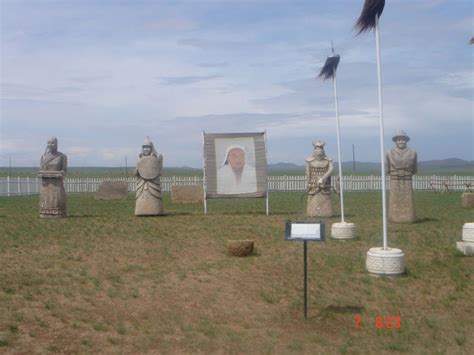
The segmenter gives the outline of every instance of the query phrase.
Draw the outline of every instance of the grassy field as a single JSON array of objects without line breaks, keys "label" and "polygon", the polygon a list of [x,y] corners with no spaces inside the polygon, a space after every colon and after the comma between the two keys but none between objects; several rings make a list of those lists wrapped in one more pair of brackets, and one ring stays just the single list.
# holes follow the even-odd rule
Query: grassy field
[{"label": "grassy field", "polygon": [[[323,243],[309,243],[308,320],[303,319],[303,246],[301,242],[288,242],[283,239],[285,220],[303,218],[304,202],[300,193],[271,193],[270,199],[271,216],[264,216],[264,200],[211,200],[208,205],[210,214],[202,215],[202,205],[170,205],[169,195],[165,195],[166,217],[138,218],[133,216],[134,201],[132,195],[126,201],[95,201],[92,195],[68,195],[68,219],[42,221],[38,216],[38,196],[0,198],[0,353],[62,352],[73,353],[136,353],[149,352],[172,353],[382,353],[469,354],[474,346],[472,334],[474,323],[474,258],[460,256],[455,249],[455,242],[460,240],[463,223],[474,221],[473,211],[461,208],[460,194],[416,193],[418,222],[412,225],[389,225],[389,244],[400,248],[406,253],[407,273],[400,278],[379,278],[371,276],[364,270],[366,253],[370,247],[381,246],[380,194],[376,193],[353,193],[346,196],[347,220],[357,225],[359,238],[352,241],[327,240]],[[255,255],[245,258],[230,257],[225,250],[229,239],[254,239],[256,247]],[[376,319],[380,317],[401,317],[400,329],[376,328]],[[340,219],[336,217],[324,220],[328,228]],[[357,329],[354,317],[360,315],[361,329]],[[340,207],[334,197],[335,210]]]}]

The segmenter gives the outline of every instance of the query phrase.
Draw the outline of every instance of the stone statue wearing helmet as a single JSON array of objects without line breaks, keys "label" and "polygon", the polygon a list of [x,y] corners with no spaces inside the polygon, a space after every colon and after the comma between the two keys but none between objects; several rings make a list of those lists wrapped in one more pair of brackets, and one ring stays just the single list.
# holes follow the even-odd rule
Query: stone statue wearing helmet
[{"label": "stone statue wearing helmet", "polygon": [[331,180],[330,176],[333,171],[333,165],[332,160],[327,157],[324,150],[325,142],[319,141],[313,142],[313,151],[310,157],[306,158],[306,175],[308,199],[307,204],[307,216],[312,217],[329,217],[333,216],[333,212],[331,198],[330,194],[331,190]]},{"label": "stone statue wearing helmet", "polygon": [[42,155],[40,163],[40,170],[38,174],[42,181],[40,191],[40,218],[55,218],[66,217],[66,194],[63,181],[67,170],[67,156],[64,154],[58,151],[58,141],[56,137],[49,137],[47,144],[46,152]]},{"label": "stone statue wearing helmet", "polygon": [[398,223],[412,223],[416,221],[416,217],[412,184],[412,177],[417,171],[417,156],[416,151],[407,147],[407,143],[410,139],[404,131],[399,130],[392,139],[396,146],[388,152],[386,157],[387,173],[390,178],[389,213],[389,220]]},{"label": "stone statue wearing helmet", "polygon": [[162,191],[160,179],[163,165],[163,159],[162,155],[157,153],[152,142],[147,137],[142,147],[142,151],[139,156],[135,173],[138,179],[136,193],[135,216],[151,216],[164,214],[164,211],[162,199]]}]

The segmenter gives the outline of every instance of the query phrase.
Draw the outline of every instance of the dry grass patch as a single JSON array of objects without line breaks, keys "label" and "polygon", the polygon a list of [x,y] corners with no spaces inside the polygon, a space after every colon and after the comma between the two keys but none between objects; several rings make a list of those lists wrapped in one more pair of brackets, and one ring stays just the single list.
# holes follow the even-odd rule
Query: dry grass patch
[{"label": "dry grass patch", "polygon": [[[457,255],[454,242],[460,240],[462,224],[473,217],[460,206],[460,194],[421,193],[416,195],[418,223],[410,225],[389,225],[390,244],[401,248],[406,254],[408,268],[405,276],[396,279],[372,277],[364,271],[366,251],[381,244],[380,195],[373,193],[347,194],[347,219],[357,225],[359,238],[351,241],[328,240],[324,243],[309,243],[309,320],[303,321],[302,266],[303,244],[283,240],[284,224],[288,218],[303,218],[304,204],[299,193],[274,193],[270,197],[272,215],[264,216],[264,199],[247,200],[209,201],[210,214],[205,216],[198,205],[171,205],[167,194],[165,198],[166,217],[139,218],[133,217],[133,199],[122,201],[95,201],[92,195],[68,195],[68,219],[44,221],[38,218],[37,197],[0,198],[0,352],[163,352],[279,353],[390,352],[465,353],[473,346],[469,331],[472,327],[473,259]],[[252,257],[240,258],[230,256],[227,251],[228,239],[251,239],[255,241],[255,253]],[[376,329],[376,316],[401,316],[401,329]],[[353,317],[358,314],[363,318],[358,331]],[[329,231],[331,223],[339,221],[338,216],[325,220]]]}]

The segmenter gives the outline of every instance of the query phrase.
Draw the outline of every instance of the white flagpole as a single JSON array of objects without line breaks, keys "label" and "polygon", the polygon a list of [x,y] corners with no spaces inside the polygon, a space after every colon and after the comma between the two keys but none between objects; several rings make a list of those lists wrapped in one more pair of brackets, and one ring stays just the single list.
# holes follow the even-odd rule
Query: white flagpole
[{"label": "white flagpole", "polygon": [[387,222],[386,199],[385,172],[384,153],[384,134],[383,111],[382,88],[381,68],[380,51],[379,17],[377,13],[375,16],[375,27],[376,47],[377,63],[378,85],[379,106],[380,126],[380,143],[381,165],[382,198],[383,214],[383,248],[384,250],[388,249],[387,232]]},{"label": "white flagpole", "polygon": [[338,155],[339,177],[339,188],[340,194],[341,216],[341,222],[343,223],[345,222],[344,215],[344,208],[343,189],[342,170],[340,140],[340,126],[339,121],[338,98],[337,93],[336,74],[336,70],[334,70],[333,83],[334,89],[335,105],[337,129],[337,149]]}]

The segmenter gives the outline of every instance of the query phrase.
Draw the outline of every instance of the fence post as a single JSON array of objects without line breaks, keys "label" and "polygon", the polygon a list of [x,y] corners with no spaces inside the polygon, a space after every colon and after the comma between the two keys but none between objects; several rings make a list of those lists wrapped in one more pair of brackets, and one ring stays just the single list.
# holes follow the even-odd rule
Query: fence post
[{"label": "fence post", "polygon": [[27,187],[27,195],[30,195],[30,180],[28,175],[26,179]]},{"label": "fence post", "polygon": [[21,187],[20,178],[21,177],[17,176],[17,195],[21,195]]}]

